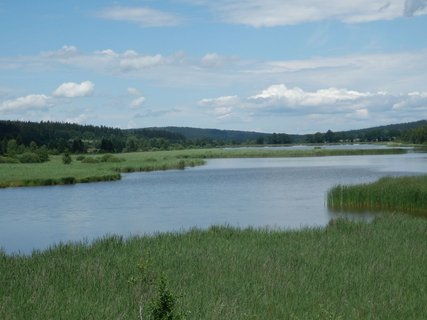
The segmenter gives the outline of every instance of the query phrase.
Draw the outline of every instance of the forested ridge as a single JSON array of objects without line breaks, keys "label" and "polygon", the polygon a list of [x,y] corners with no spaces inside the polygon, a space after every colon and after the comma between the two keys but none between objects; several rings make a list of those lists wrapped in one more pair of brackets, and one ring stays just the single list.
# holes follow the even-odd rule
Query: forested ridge
[{"label": "forested ridge", "polygon": [[270,145],[300,143],[341,143],[394,141],[421,144],[427,143],[427,121],[423,120],[415,122],[396,124],[365,129],[334,132],[330,130],[306,135],[294,135],[283,133],[264,133],[228,130],[191,128],[187,127],[171,127],[132,129],[122,129],[103,126],[81,125],[71,123],[53,122],[32,122],[0,120],[0,162],[18,161],[23,162],[40,162],[48,160],[48,154],[73,153],[112,153],[142,151],[183,149],[190,148],[214,147],[232,145]]}]

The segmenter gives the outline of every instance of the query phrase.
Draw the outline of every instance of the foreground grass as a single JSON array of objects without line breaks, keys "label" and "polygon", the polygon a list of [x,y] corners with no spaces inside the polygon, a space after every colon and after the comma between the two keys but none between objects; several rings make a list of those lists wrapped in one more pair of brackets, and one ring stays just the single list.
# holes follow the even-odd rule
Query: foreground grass
[{"label": "foreground grass", "polygon": [[29,256],[10,256],[0,253],[0,319],[140,319],[140,309],[144,315],[149,301],[156,296],[155,284],[162,274],[167,280],[168,287],[178,300],[178,310],[185,313],[188,319],[425,319],[427,312],[427,254],[427,220],[403,216],[377,218],[372,224],[339,220],[323,229],[308,229],[297,231],[239,230],[226,227],[213,227],[206,231],[194,230],[179,234],[162,234],[152,237],[137,237],[124,240],[118,237],[109,237],[90,244],[69,244],[57,246],[43,252],[36,252]]},{"label": "foreground grass", "polygon": [[407,151],[400,149],[348,150],[326,150],[322,149],[304,150],[236,149],[227,150],[221,149],[197,149],[189,150],[125,153],[116,155],[124,161],[115,162],[84,163],[76,160],[75,155],[71,164],[63,165],[61,156],[51,156],[51,160],[44,163],[20,164],[0,164],[0,187],[32,186],[39,185],[69,184],[83,182],[105,181],[118,180],[121,172],[148,171],[174,169],[183,169],[189,166],[201,165],[205,163],[204,159],[217,158],[296,157],[335,156],[342,155],[374,155],[403,153]]},{"label": "foreground grass", "polygon": [[427,175],[422,176],[408,177],[388,177],[382,178],[373,183],[354,185],[339,185],[329,190],[327,197],[328,207],[337,210],[367,210],[371,211],[375,210],[380,211],[405,212],[417,214],[427,214]]}]

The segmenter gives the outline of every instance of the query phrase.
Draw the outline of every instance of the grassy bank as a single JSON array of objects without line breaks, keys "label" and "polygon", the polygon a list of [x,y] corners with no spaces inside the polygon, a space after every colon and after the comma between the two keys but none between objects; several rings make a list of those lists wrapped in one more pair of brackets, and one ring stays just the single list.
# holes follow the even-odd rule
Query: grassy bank
[{"label": "grassy bank", "polygon": [[305,157],[351,155],[374,155],[404,153],[407,151],[400,149],[354,150],[326,150],[322,149],[304,150],[280,150],[258,149],[196,149],[190,150],[124,153],[115,155],[123,161],[110,162],[86,161],[97,156],[86,156],[86,160],[78,161],[77,156],[73,156],[73,161],[67,165],[62,164],[61,156],[51,156],[49,162],[28,164],[18,163],[6,163],[0,164],[0,187],[30,186],[41,185],[70,184],[84,182],[120,180],[120,172],[148,171],[174,169],[183,169],[189,166],[201,165],[205,163],[204,159],[217,158],[280,157]]},{"label": "grassy bank", "polygon": [[422,176],[408,177],[388,177],[382,178],[373,183],[354,185],[339,185],[329,190],[327,197],[328,208],[339,210],[358,210],[404,212],[427,215],[427,175]]},{"label": "grassy bank", "polygon": [[44,252],[37,252],[28,257],[0,254],[0,319],[140,319],[140,311],[145,317],[157,295],[157,284],[162,275],[166,278],[168,290],[177,299],[176,310],[187,315],[187,319],[424,319],[427,312],[427,268],[426,220],[402,216],[391,216],[377,219],[372,223],[358,223],[339,220],[323,229],[308,229],[297,231],[240,230],[223,227],[213,227],[206,231],[195,230],[179,234],[162,234],[152,237],[137,237],[124,240],[118,237],[111,237],[89,244],[74,244],[60,245]]}]

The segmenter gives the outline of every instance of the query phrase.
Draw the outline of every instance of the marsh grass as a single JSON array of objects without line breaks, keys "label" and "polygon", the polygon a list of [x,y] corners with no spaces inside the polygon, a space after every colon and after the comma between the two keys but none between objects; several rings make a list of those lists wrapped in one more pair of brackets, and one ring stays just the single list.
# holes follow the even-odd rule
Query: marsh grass
[{"label": "marsh grass", "polygon": [[309,157],[355,155],[378,155],[407,153],[404,149],[344,150],[327,150],[323,149],[309,150],[282,150],[260,149],[193,149],[188,150],[124,153],[119,155],[85,156],[73,156],[70,164],[64,165],[61,160],[61,156],[51,156],[49,161],[41,163],[0,163],[0,187],[9,187],[64,184],[64,181],[72,181],[67,178],[73,178],[73,183],[104,181],[112,181],[120,179],[120,173],[125,172],[150,171],[176,169],[181,169],[205,164],[205,159],[220,158],[251,158],[284,157]]},{"label": "marsh grass", "polygon": [[380,211],[403,212],[418,214],[427,215],[427,175],[422,176],[406,177],[384,177],[375,182],[371,183],[356,185],[338,185],[328,191],[327,199],[328,207],[335,210],[361,210]]},{"label": "marsh grass", "polygon": [[110,236],[90,243],[60,244],[42,252],[35,252],[30,256],[0,254],[0,319],[139,319],[141,310],[145,314],[157,293],[156,284],[163,275],[168,281],[168,289],[177,299],[177,311],[185,312],[187,319],[424,319],[427,312],[427,254],[427,220],[406,216],[392,215],[375,219],[372,223],[351,222],[344,220],[336,220],[325,228],[305,229],[297,231],[284,231],[261,229],[236,229],[228,227],[213,227],[205,231],[193,230],[182,233],[169,233],[125,239],[117,236]]}]

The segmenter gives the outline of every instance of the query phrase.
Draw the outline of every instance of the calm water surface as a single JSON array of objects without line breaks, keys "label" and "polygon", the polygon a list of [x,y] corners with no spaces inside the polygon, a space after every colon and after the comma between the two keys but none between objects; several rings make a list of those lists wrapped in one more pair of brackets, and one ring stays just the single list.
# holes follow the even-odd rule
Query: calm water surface
[{"label": "calm water surface", "polygon": [[306,226],[324,226],[334,215],[325,206],[325,194],[329,188],[339,183],[356,183],[373,181],[385,175],[413,175],[427,173],[427,154],[410,153],[402,155],[272,159],[227,159],[209,160],[207,165],[181,171],[172,171],[126,174],[121,181],[64,186],[0,189],[0,246],[8,253],[16,252],[29,253],[34,249],[42,249],[61,241],[89,240],[108,234],[128,235],[183,230],[195,227],[205,228],[215,224],[227,224],[240,227],[253,226],[257,227],[264,226],[287,228],[298,228]]}]

